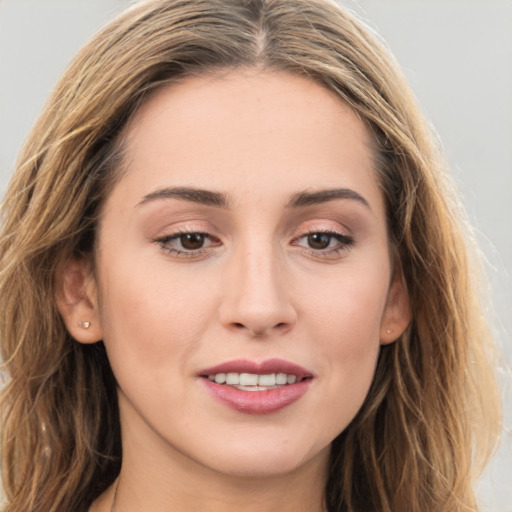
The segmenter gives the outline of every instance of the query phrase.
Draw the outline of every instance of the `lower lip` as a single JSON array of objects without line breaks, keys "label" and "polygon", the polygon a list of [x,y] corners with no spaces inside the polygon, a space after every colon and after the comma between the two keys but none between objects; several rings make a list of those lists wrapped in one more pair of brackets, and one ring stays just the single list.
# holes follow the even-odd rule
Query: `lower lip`
[{"label": "lower lip", "polygon": [[202,379],[210,393],[218,400],[229,407],[239,412],[250,414],[267,414],[279,411],[299,400],[307,391],[312,379],[307,379],[297,383],[285,385],[277,388],[261,391],[248,391],[242,390],[226,385],[217,384],[206,379]]}]

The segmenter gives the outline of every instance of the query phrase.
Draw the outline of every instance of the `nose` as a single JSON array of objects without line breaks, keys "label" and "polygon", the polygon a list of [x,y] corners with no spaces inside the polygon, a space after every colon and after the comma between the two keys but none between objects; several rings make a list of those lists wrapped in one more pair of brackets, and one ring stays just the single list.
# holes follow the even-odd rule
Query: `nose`
[{"label": "nose", "polygon": [[291,299],[293,293],[287,281],[287,274],[284,262],[270,250],[246,250],[242,250],[230,261],[227,273],[219,312],[221,323],[230,330],[243,333],[250,337],[257,338],[288,332],[296,322],[297,313]]}]

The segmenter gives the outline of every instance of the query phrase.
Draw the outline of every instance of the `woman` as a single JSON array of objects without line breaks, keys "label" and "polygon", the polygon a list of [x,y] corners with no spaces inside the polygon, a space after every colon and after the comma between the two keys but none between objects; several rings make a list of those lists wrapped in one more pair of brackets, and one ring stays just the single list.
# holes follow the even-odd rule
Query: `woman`
[{"label": "woman", "polygon": [[1,349],[10,380],[3,393],[3,469],[8,511],[256,510],[353,511],[477,511],[472,484],[494,444],[498,427],[496,395],[489,359],[489,346],[467,243],[470,237],[441,160],[409,91],[390,56],[355,19],[325,0],[155,0],[137,5],[112,22],[82,50],[63,77],[25,147],[4,203],[1,245]]}]

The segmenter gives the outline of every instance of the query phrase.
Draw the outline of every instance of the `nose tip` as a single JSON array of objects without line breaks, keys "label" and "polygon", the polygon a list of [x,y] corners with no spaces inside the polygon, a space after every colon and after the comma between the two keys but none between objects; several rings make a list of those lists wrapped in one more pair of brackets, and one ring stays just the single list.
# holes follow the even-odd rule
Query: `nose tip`
[{"label": "nose tip", "polygon": [[262,338],[271,334],[282,334],[290,330],[296,322],[297,316],[285,278],[285,272],[281,269],[276,269],[277,263],[267,257],[267,265],[260,258],[253,266],[247,261],[237,267],[233,267],[225,284],[222,303],[219,311],[222,324],[230,330],[256,338]]},{"label": "nose tip", "polygon": [[234,322],[232,325],[233,330],[242,332],[246,332],[252,337],[256,338],[260,338],[264,337],[271,331],[283,333],[289,330],[293,324],[293,321],[284,322],[280,322],[272,326],[272,322],[268,323],[264,322],[259,322],[259,324],[253,321],[249,320],[245,324],[240,322]]}]

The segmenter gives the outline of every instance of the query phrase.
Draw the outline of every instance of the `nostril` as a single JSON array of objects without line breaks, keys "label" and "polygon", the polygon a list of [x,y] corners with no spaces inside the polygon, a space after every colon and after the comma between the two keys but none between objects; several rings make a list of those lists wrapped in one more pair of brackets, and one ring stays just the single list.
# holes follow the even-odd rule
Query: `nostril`
[{"label": "nostril", "polygon": [[273,329],[277,331],[282,332],[286,330],[289,325],[287,322],[281,322],[277,323],[272,327],[268,329],[264,326],[249,326],[242,322],[233,322],[231,325],[235,330],[240,331],[244,331],[246,330],[256,337],[260,337],[264,336]]}]

